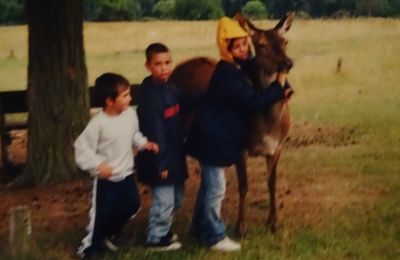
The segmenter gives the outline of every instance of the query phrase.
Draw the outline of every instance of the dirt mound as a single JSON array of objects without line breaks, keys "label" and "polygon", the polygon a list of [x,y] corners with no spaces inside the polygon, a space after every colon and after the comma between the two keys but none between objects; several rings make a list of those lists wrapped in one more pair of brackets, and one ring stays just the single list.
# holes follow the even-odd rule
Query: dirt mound
[{"label": "dirt mound", "polygon": [[335,147],[353,145],[357,144],[359,142],[360,130],[356,127],[349,128],[347,127],[322,127],[309,124],[307,122],[303,123],[295,123],[291,125],[290,133],[286,140],[285,145],[286,148],[298,148],[311,145],[321,145]]}]

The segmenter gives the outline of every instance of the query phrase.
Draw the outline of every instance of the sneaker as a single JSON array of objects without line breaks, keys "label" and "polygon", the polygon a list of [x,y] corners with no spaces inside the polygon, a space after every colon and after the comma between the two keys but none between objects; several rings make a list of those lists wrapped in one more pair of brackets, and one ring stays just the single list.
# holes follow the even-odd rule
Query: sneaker
[{"label": "sneaker", "polygon": [[115,243],[115,242],[112,238],[106,237],[104,240],[104,246],[109,250],[113,252],[117,252],[119,249],[119,248]]},{"label": "sneaker", "polygon": [[170,231],[169,230],[165,237],[165,239],[166,239],[172,242],[177,242],[179,238],[177,234]]},{"label": "sneaker", "polygon": [[169,241],[164,243],[160,241],[159,243],[147,243],[146,246],[149,249],[153,251],[170,251],[179,249],[182,245],[181,243],[177,241],[173,242]]},{"label": "sneaker", "polygon": [[211,246],[210,247],[211,250],[219,251],[228,252],[238,251],[241,250],[241,244],[230,239],[231,238],[225,237],[224,239]]},{"label": "sneaker", "polygon": [[97,248],[95,249],[91,247],[89,247],[81,251],[80,249],[77,253],[77,256],[81,259],[87,260],[98,259],[105,253],[104,249]]}]

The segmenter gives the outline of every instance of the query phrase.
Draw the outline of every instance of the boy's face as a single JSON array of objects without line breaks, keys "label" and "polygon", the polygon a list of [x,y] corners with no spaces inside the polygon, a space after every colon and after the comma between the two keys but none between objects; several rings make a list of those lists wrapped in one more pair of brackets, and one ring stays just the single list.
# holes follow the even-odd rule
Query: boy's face
[{"label": "boy's face", "polygon": [[113,101],[111,98],[107,98],[106,102],[107,104],[107,108],[118,114],[126,110],[130,105],[130,103],[132,99],[130,92],[130,85],[126,88],[125,86],[121,86],[117,89],[119,89],[119,93],[117,97]]},{"label": "boy's face", "polygon": [[159,53],[153,54],[149,62],[146,62],[146,66],[147,68],[151,73],[154,78],[162,82],[166,82],[168,80],[170,75],[172,71],[172,61],[171,56],[169,52],[161,52],[163,53]]},{"label": "boy's face", "polygon": [[247,37],[241,37],[243,38],[239,38],[233,39],[232,47],[230,50],[230,52],[234,58],[242,60],[246,60],[248,58],[249,54],[249,45]]}]

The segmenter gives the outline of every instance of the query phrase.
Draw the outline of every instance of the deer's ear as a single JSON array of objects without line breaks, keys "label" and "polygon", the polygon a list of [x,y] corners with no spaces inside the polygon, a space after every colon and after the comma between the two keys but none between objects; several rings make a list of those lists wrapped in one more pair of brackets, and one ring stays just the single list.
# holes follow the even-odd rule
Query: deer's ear
[{"label": "deer's ear", "polygon": [[274,28],[278,33],[282,35],[286,33],[290,28],[295,16],[295,12],[289,12],[284,18],[280,20],[276,26]]},{"label": "deer's ear", "polygon": [[237,20],[242,28],[246,31],[247,31],[250,36],[253,37],[253,36],[258,29],[245,17],[239,12],[236,12],[233,18]]},{"label": "deer's ear", "polygon": [[266,45],[268,42],[266,38],[263,33],[262,33],[259,31],[253,31],[255,32],[251,35],[251,39],[253,43],[253,44],[258,45]]}]

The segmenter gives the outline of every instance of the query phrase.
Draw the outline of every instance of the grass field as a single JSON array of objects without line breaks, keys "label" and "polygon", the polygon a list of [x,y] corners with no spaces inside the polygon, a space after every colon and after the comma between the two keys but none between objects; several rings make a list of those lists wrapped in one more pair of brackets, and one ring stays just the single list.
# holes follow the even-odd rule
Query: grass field
[{"label": "grass field", "polygon": [[[250,191],[248,197],[248,215],[249,233],[242,241],[243,251],[233,254],[219,254],[200,248],[187,234],[186,230],[190,217],[198,176],[192,176],[184,211],[177,219],[176,228],[184,243],[184,248],[180,252],[159,254],[146,251],[142,246],[144,242],[147,204],[141,217],[128,226],[125,236],[125,245],[118,255],[119,259],[359,259],[400,259],[400,89],[397,84],[400,80],[400,20],[382,19],[295,21],[288,35],[290,56],[294,59],[295,65],[289,78],[296,92],[290,102],[293,125],[281,159],[278,177],[278,196],[280,229],[276,235],[269,234],[264,227],[268,205],[263,159],[250,160]],[[149,42],[162,41],[170,46],[176,63],[196,55],[218,56],[215,44],[215,22],[149,22],[145,23],[85,23],[85,46],[90,85],[101,72],[112,71],[125,75],[133,82],[139,82],[146,75],[143,50]],[[22,89],[26,86],[27,46],[26,27],[0,27],[0,90]],[[70,259],[83,234],[85,218],[75,226],[61,231],[37,230],[35,237],[38,253],[32,258],[45,259]],[[233,170],[228,169],[228,195],[224,203],[223,213],[227,221],[230,235],[234,224],[237,201],[235,192],[236,182]],[[338,58],[343,60],[342,73],[335,73]],[[2,242],[0,258],[7,257],[6,242]],[[267,28],[275,24],[271,21],[263,21],[256,24]],[[14,49],[14,58],[8,58],[11,49]],[[0,238],[6,240],[7,236],[3,233]],[[115,259],[110,254],[105,259]]]}]

